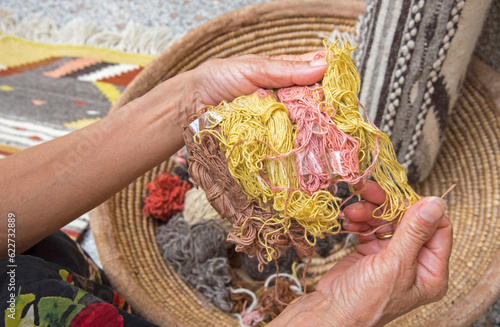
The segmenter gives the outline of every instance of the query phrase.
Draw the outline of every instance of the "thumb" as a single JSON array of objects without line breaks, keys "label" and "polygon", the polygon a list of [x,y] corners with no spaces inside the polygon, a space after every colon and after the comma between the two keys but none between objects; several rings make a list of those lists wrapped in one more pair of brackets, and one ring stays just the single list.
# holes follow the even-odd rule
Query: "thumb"
[{"label": "thumb", "polygon": [[425,243],[429,240],[436,230],[444,214],[446,204],[443,199],[436,197],[428,197],[420,200],[410,207],[403,217],[393,236],[391,242],[389,242],[388,249],[394,253],[414,262]]}]

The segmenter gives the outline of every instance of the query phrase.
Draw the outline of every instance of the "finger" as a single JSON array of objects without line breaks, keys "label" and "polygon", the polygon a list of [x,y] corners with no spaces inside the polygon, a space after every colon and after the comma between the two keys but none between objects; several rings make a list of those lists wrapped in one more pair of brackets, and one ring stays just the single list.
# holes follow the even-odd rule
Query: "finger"
[{"label": "finger", "polygon": [[310,61],[319,59],[324,58],[326,54],[324,50],[320,51],[314,51],[299,55],[278,55],[269,57],[270,59],[275,60],[299,61]]},{"label": "finger", "polygon": [[377,219],[382,225],[377,228],[374,232],[374,227],[364,222],[354,222],[347,219],[342,223],[343,227],[347,232],[354,233],[358,234],[357,237],[360,244],[369,243],[373,241],[379,241],[381,245],[386,246],[389,239],[385,240],[380,240],[377,238],[377,234],[382,233],[394,232],[395,228],[395,223],[388,223],[380,219]]},{"label": "finger", "polygon": [[446,293],[449,276],[449,262],[452,246],[452,226],[448,218],[444,216],[435,232],[429,241],[424,245],[417,258],[417,271],[415,281],[415,293],[417,297],[426,294],[425,302],[440,300]]},{"label": "finger", "polygon": [[359,188],[363,189],[363,190],[360,195],[367,201],[371,202],[375,204],[380,205],[384,203],[386,198],[386,196],[385,192],[382,188],[378,183],[371,181],[366,181],[363,185],[357,186],[358,190]]},{"label": "finger", "polygon": [[364,222],[355,222],[348,219],[345,219],[342,225],[344,229],[348,232],[354,233],[357,232],[366,232],[368,231],[373,227],[368,224]]},{"label": "finger", "polygon": [[385,244],[391,239],[378,239],[377,234],[394,232],[395,228],[394,229],[395,224],[393,223],[388,223],[382,220],[379,220],[384,222],[383,226],[375,229],[372,227],[370,231],[364,233],[358,234],[358,240],[361,244],[370,242],[375,240],[384,244]]},{"label": "finger", "polygon": [[445,215],[439,224],[436,231],[425,245],[425,247],[436,253],[441,259],[449,258],[451,251],[452,236],[453,230],[452,225],[450,221],[446,215]]},{"label": "finger", "polygon": [[263,88],[278,88],[296,85],[311,85],[321,80],[325,73],[328,65],[324,58],[311,61],[303,61],[273,60],[262,58],[259,59],[255,58],[249,64],[239,66],[239,70],[242,75],[255,86]]},{"label": "finger", "polygon": [[260,88],[279,88],[297,85],[311,85],[319,81],[323,78],[328,66],[325,59],[309,61],[301,61],[275,60],[256,55],[247,55],[239,57],[224,59],[213,59],[204,63],[189,73],[194,84],[194,88],[199,93],[191,109],[197,110],[204,105],[218,105],[222,100],[231,101],[239,96],[252,94]]},{"label": "finger", "polygon": [[[364,201],[360,201],[345,208],[344,213],[347,219],[343,223],[344,228],[348,231],[358,233],[358,241],[361,243],[367,243],[377,239],[377,234],[380,233],[393,232],[395,229],[395,225],[387,222],[387,221],[377,218],[373,218],[373,216],[379,214],[378,206],[370,202]],[[369,232],[374,230],[376,228],[375,232]],[[385,245],[388,242],[383,241]]]},{"label": "finger", "polygon": [[444,215],[444,200],[436,197],[428,197],[420,200],[408,209],[401,221],[388,247],[394,255],[399,256],[404,260],[414,265],[419,253],[424,245],[429,241],[439,225]]},{"label": "finger", "polygon": [[373,227],[381,226],[389,222],[379,218],[373,218],[380,215],[382,211],[380,207],[370,202],[364,201],[359,201],[345,208],[343,212],[346,218],[350,221],[359,223],[363,222]]},{"label": "finger", "polygon": [[350,220],[354,222],[365,222],[374,226],[378,226],[383,220],[381,219],[373,218],[373,213],[377,214],[376,209],[377,211],[378,205],[370,202],[364,201],[359,201],[355,203],[348,206],[344,209],[344,215]]}]

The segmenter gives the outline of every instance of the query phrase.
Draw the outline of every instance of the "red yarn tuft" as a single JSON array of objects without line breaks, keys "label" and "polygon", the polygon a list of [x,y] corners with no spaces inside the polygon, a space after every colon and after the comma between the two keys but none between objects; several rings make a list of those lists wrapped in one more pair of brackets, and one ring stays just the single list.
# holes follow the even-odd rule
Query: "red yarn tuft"
[{"label": "red yarn tuft", "polygon": [[155,181],[148,184],[146,188],[148,191],[148,195],[145,200],[143,211],[147,217],[155,218],[163,221],[167,221],[174,215],[182,211],[184,207],[185,193],[192,187],[186,182],[181,180],[176,176],[172,176],[168,173],[164,173],[156,177]]}]

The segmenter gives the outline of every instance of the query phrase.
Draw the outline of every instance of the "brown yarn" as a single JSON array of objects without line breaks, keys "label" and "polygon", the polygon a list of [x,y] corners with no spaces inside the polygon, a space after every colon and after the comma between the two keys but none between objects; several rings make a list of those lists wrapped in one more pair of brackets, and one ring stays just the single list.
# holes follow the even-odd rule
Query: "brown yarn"
[{"label": "brown yarn", "polygon": [[[263,226],[263,222],[269,219],[277,213],[271,208],[262,208],[256,201],[250,201],[232,177],[227,167],[225,156],[219,145],[218,139],[210,133],[198,134],[200,144],[196,145],[193,138],[195,134],[188,125],[203,114],[207,110],[201,110],[188,118],[184,127],[184,136],[189,157],[189,173],[195,184],[201,187],[205,192],[208,200],[221,217],[227,219],[232,223],[234,230],[228,234],[228,241],[235,243],[237,251],[247,253],[250,257],[257,256],[259,263],[259,270],[263,270],[263,264],[267,263],[265,257],[267,253],[259,239],[267,239],[268,245],[277,251],[272,256],[274,260],[280,257],[290,245],[294,245],[297,252],[306,256],[311,256],[315,248],[308,243],[305,237],[306,232],[302,226],[292,219],[289,222],[289,227],[287,233],[269,233],[275,230],[269,226]],[[204,128],[202,119],[200,121],[200,130]],[[258,216],[261,220],[251,219]]]},{"label": "brown yarn", "polygon": [[276,318],[286,307],[290,303],[294,300],[300,296],[294,291],[289,287],[293,285],[293,283],[287,279],[275,278],[274,281],[275,284],[271,286],[263,288],[258,294],[258,302],[260,307],[259,311],[268,315],[271,320]]},{"label": "brown yarn", "polygon": [[[263,287],[264,281],[257,281],[253,280],[240,268],[236,268],[230,267],[229,272],[231,277],[232,285],[232,289],[239,289],[243,288],[253,292],[256,292],[259,288]],[[237,293],[231,291],[230,296],[233,306],[230,312],[233,313],[241,313],[245,307],[247,307],[252,304],[253,300],[249,294],[241,292]],[[240,253],[242,255],[246,255],[241,253]]]},{"label": "brown yarn", "polygon": [[240,313],[243,309],[245,305],[246,304],[250,303],[251,305],[253,298],[252,300],[251,296],[245,293],[235,293],[231,292],[230,295],[231,301],[233,306],[230,312],[231,313]]}]

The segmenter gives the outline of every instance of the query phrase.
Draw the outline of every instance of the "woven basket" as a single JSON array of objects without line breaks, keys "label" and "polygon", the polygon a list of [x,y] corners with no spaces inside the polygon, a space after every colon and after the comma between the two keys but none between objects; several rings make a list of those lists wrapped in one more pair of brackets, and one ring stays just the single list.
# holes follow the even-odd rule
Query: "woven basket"
[{"label": "woven basket", "polygon": [[[500,231],[500,219],[498,210],[500,195],[500,176],[498,164],[500,160],[500,131],[497,112],[478,82],[472,76],[466,80],[437,163],[430,177],[415,188],[420,195],[442,195],[453,183],[458,185],[447,198],[449,206],[448,214],[454,225],[454,245],[450,267],[450,288],[444,300],[416,309],[393,323],[399,326],[467,326],[500,296],[500,244],[496,237]],[[155,241],[156,221],[143,216],[141,198],[146,194],[145,187],[159,172],[171,170],[169,162],[165,162],[139,178],[91,213],[91,224],[104,269],[117,291],[127,298],[135,311],[150,321],[161,325],[200,326],[238,326],[236,319],[210,305],[180,279],[173,269],[165,264]],[[220,17],[192,31],[157,58],[126,89],[110,111],[115,111],[128,102],[142,95],[164,80],[197,66],[208,59],[226,57],[250,53],[267,54],[301,53],[322,48],[322,41],[319,35],[329,35],[333,29],[354,33],[357,17],[364,11],[364,3],[356,1],[287,1],[269,3],[236,11]],[[313,267],[320,275],[351,250],[347,250],[315,263]]]}]

